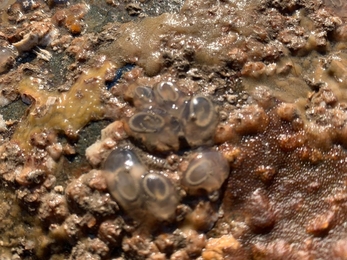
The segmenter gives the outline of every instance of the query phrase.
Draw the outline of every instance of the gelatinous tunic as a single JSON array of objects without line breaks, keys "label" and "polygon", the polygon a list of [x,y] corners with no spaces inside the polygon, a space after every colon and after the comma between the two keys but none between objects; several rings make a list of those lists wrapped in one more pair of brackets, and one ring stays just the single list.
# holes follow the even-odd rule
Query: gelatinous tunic
[{"label": "gelatinous tunic", "polygon": [[146,212],[160,220],[167,220],[173,217],[178,203],[178,197],[173,185],[168,178],[158,173],[148,173],[146,169],[141,163],[137,156],[130,150],[121,149],[117,149],[112,151],[106,160],[103,166],[109,191],[112,195],[122,207],[126,211],[134,218],[142,218]]},{"label": "gelatinous tunic", "polygon": [[182,148],[182,143],[188,144],[191,147],[196,147],[204,145],[211,145],[218,118],[215,106],[209,98],[202,95],[195,96],[191,99],[178,90],[174,83],[170,82],[161,82],[152,88],[148,86],[139,86],[135,88],[132,94],[133,98],[133,103],[138,112],[129,119],[126,123],[126,129],[129,135],[140,141],[149,151],[156,151],[161,152],[176,151]]}]

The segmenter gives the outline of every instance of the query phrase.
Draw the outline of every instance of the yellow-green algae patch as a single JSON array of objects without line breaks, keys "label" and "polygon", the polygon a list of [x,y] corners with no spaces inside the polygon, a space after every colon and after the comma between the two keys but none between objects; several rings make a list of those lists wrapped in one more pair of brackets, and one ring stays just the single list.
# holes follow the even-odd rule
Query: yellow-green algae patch
[{"label": "yellow-green algae patch", "polygon": [[22,97],[28,97],[34,100],[25,119],[21,121],[13,136],[12,140],[18,143],[22,149],[27,150],[31,147],[30,139],[35,134],[45,131],[65,134],[69,137],[77,137],[78,131],[92,120],[98,120],[103,118],[104,114],[104,106],[102,105],[101,94],[105,86],[105,79],[109,73],[115,69],[115,65],[111,61],[106,61],[99,67],[85,70],[68,92],[60,93],[56,91],[52,92],[48,92],[40,89],[41,80],[33,77],[25,77],[19,84],[18,89]]}]

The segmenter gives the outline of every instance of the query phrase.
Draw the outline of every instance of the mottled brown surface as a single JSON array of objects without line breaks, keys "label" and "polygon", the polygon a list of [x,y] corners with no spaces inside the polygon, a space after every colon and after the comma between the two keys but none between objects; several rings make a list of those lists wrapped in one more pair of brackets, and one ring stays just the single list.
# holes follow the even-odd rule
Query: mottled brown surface
[{"label": "mottled brown surface", "polygon": [[[164,1],[52,1],[1,1],[0,10],[0,259],[204,259],[347,259],[347,190],[347,91],[347,29],[345,13],[347,6],[343,1],[322,0]],[[125,183],[118,179],[119,163],[113,163],[112,156],[120,150],[137,154],[145,173],[135,178],[141,192],[135,202],[125,203],[112,188]],[[209,164],[188,180],[187,175],[202,159],[224,162],[217,166]],[[154,119],[144,117],[136,128],[131,118],[141,113],[155,115]],[[170,213],[168,218],[160,205],[167,198],[175,198],[169,203]],[[164,83],[173,87],[159,92]],[[224,159],[231,171],[225,173]],[[144,176],[157,176],[157,182]]]}]

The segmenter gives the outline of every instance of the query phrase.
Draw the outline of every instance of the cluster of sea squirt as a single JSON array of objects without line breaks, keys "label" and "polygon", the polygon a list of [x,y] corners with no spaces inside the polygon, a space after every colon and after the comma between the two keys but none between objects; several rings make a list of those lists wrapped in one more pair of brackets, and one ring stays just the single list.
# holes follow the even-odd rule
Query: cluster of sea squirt
[{"label": "cluster of sea squirt", "polygon": [[213,136],[217,123],[218,116],[215,105],[208,97],[202,95],[188,96],[179,91],[173,82],[160,82],[153,87],[145,86],[137,86],[132,93],[132,101],[136,109],[136,113],[125,122],[125,128],[128,134],[135,139],[140,141],[149,151],[156,151],[161,152],[176,151],[185,146],[195,147],[212,144]]},{"label": "cluster of sea squirt", "polygon": [[[112,151],[104,163],[103,168],[109,191],[112,196],[129,215],[135,218],[141,217],[148,213],[157,219],[162,220],[172,220],[175,216],[176,209],[181,199],[178,192],[179,188],[172,183],[168,177],[161,173],[147,170],[143,163],[139,159],[134,152],[128,149],[121,149],[119,148]],[[197,195],[203,192],[208,194],[220,189],[220,188],[229,174],[229,164],[222,154],[217,151],[208,149],[193,153],[186,170],[180,176],[180,185],[191,195]]]},{"label": "cluster of sea squirt", "polygon": [[104,164],[104,170],[109,192],[112,196],[122,207],[126,211],[135,217],[137,216],[143,216],[145,212],[153,212],[156,218],[164,220],[171,218],[175,211],[178,202],[178,198],[173,185],[168,178],[158,173],[149,173],[132,150],[115,149],[109,155]]}]

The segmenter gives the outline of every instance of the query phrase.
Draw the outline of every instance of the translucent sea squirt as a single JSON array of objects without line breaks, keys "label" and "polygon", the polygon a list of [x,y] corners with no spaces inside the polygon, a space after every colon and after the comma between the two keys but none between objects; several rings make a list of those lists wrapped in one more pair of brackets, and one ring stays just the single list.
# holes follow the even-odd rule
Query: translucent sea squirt
[{"label": "translucent sea squirt", "polygon": [[211,100],[207,97],[201,95],[197,95],[188,102],[187,101],[184,108],[183,115],[184,135],[186,139],[190,146],[195,147],[200,146],[206,144],[212,143],[212,136],[215,130],[216,126],[218,122],[218,116],[214,105]]},{"label": "translucent sea squirt", "polygon": [[112,196],[131,217],[141,220],[144,215],[151,216],[160,220],[169,220],[174,216],[177,205],[179,201],[174,187],[170,180],[162,174],[156,173],[147,173],[146,169],[141,163],[137,156],[131,150],[123,149],[115,149],[110,154],[104,163],[103,167],[108,188],[109,191]]},{"label": "translucent sea squirt", "polygon": [[208,193],[212,193],[220,188],[228,176],[230,170],[229,165],[227,161],[222,154],[217,151],[209,150],[196,153],[190,162],[186,170],[183,174],[182,181],[182,185],[187,189],[190,194],[194,195],[204,191]]},{"label": "translucent sea squirt", "polygon": [[127,211],[135,207],[136,208],[140,207],[142,203],[142,199],[140,197],[141,192],[139,183],[142,177],[146,171],[135,154],[129,150],[116,149],[112,151],[104,163],[104,166],[103,166],[107,183],[108,189],[113,198]]},{"label": "translucent sea squirt", "polygon": [[175,192],[173,184],[171,183],[169,179],[162,175],[157,174],[153,173],[150,173],[143,178],[142,182],[142,186],[144,190],[146,197],[145,201],[147,209],[152,211],[157,218],[165,220],[170,219],[174,214],[178,203],[178,199]]}]

